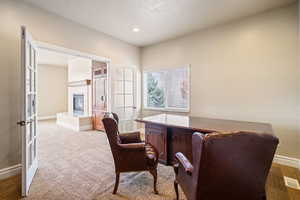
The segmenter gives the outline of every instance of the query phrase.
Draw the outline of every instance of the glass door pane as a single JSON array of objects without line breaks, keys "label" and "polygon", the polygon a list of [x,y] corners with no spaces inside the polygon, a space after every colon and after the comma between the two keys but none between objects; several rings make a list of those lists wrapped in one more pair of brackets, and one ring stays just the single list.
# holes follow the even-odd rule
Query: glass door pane
[{"label": "glass door pane", "polygon": [[124,93],[127,94],[133,94],[133,81],[124,81]]},{"label": "glass door pane", "polygon": [[124,80],[129,81],[133,81],[133,69],[127,68],[128,69],[124,69]]},{"label": "glass door pane", "polygon": [[132,95],[127,95],[126,93],[125,98],[125,107],[129,108],[127,107],[133,107],[133,102],[134,104],[133,99],[133,95],[131,94]]},{"label": "glass door pane", "polygon": [[122,94],[118,95],[115,95],[115,106],[118,108],[124,108],[125,103],[124,102],[124,95]]},{"label": "glass door pane", "polygon": [[124,90],[124,82],[121,80],[122,81],[118,80],[115,82],[115,93],[118,94],[122,94]]},{"label": "glass door pane", "polygon": [[134,69],[132,68],[118,68],[116,74],[114,97],[115,101],[114,106],[114,110],[119,116],[120,114],[120,119],[123,120],[131,119],[133,115],[131,114],[133,113],[135,108],[134,103]]}]

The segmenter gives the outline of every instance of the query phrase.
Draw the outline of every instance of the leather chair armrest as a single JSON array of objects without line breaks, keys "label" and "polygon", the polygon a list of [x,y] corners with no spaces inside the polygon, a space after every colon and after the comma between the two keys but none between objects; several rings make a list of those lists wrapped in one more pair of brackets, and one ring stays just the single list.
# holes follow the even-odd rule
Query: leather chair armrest
[{"label": "leather chair armrest", "polygon": [[140,132],[136,131],[134,132],[130,132],[119,134],[120,139],[122,143],[123,144],[136,143],[140,143],[142,142],[140,136]]},{"label": "leather chair armrest", "polygon": [[121,148],[122,152],[123,150],[128,151],[145,151],[145,143],[130,143],[128,144],[119,144],[117,145]]},{"label": "leather chair armrest", "polygon": [[176,159],[180,162],[178,163],[181,164],[186,172],[187,174],[191,175],[193,171],[193,166],[187,158],[180,152],[179,152],[175,154]]}]

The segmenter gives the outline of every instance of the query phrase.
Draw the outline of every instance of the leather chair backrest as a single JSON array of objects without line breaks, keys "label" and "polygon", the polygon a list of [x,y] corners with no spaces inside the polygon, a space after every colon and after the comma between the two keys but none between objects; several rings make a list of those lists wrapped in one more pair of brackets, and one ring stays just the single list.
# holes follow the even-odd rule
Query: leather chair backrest
[{"label": "leather chair backrest", "polygon": [[279,140],[275,136],[268,134],[264,134],[244,132],[237,132],[235,133],[214,133],[205,135],[193,135],[193,162],[195,173],[193,176],[197,190],[195,194],[197,199],[201,198],[215,200],[224,198],[229,199],[241,199],[245,200],[252,199],[262,199],[265,194],[265,184]]},{"label": "leather chair backrest", "polygon": [[[193,200],[197,199],[197,192],[199,183],[198,178],[199,180],[199,174],[200,174],[204,173],[198,169],[200,169],[200,163],[202,155],[204,144],[203,146],[204,142],[205,135],[201,133],[194,133],[192,137],[192,146],[193,160],[191,161],[193,165],[193,171],[191,175],[192,176],[181,176],[177,178],[181,180],[179,180],[181,184],[181,187],[185,193],[187,197],[187,199]],[[186,172],[181,172],[184,173]]]},{"label": "leather chair backrest", "polygon": [[111,113],[114,119],[115,119],[118,125],[119,122],[119,118],[117,114],[113,112]]},{"label": "leather chair backrest", "polygon": [[103,119],[102,121],[104,125],[105,131],[107,135],[111,149],[115,163],[115,165],[118,165],[119,157],[120,157],[119,152],[118,143],[120,143],[120,141],[118,127],[117,121],[109,115],[106,115]]}]

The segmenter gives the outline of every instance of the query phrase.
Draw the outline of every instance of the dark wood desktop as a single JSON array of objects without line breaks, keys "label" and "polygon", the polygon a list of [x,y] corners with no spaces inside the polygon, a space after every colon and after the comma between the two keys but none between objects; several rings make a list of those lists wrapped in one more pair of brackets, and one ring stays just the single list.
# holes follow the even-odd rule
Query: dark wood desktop
[{"label": "dark wood desktop", "polygon": [[145,117],[141,116],[136,119],[137,122],[145,123],[145,136],[146,142],[148,142],[155,146],[159,152],[159,162],[166,165],[172,165],[174,160],[174,156],[176,152],[181,152],[188,157],[188,159],[192,160],[192,134],[195,132],[200,132],[205,134],[215,132],[221,132],[244,131],[249,132],[262,133],[273,134],[272,128],[270,124],[262,123],[249,122],[228,120],[218,119],[213,119],[180,115],[164,114],[158,114],[160,115],[147,116]]}]

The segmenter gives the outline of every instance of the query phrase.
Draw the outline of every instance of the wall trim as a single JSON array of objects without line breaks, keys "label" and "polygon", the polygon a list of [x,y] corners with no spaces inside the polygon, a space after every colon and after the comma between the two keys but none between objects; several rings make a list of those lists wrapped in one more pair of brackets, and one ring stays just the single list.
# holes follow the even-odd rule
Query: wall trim
[{"label": "wall trim", "polygon": [[96,60],[101,62],[105,62],[107,63],[111,62],[111,59],[103,57],[98,56],[93,54],[90,54],[75,50],[59,46],[44,42],[40,41],[36,41],[38,48],[45,49],[47,50],[54,51],[71,55],[79,57],[87,58],[92,60]]},{"label": "wall trim", "polygon": [[290,157],[279,155],[276,154],[274,157],[273,162],[279,164],[291,167],[298,168],[296,169],[300,170],[300,159],[298,159]]},{"label": "wall trim", "polygon": [[1,169],[0,170],[0,180],[2,180],[8,178],[12,176],[14,176],[18,174],[21,174],[21,170],[22,166],[21,164],[16,164],[18,165],[13,165],[13,166]]},{"label": "wall trim", "polygon": [[38,120],[43,120],[56,119],[56,115],[50,115],[52,116],[48,116],[38,117]]}]

